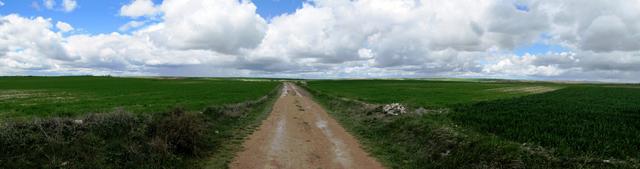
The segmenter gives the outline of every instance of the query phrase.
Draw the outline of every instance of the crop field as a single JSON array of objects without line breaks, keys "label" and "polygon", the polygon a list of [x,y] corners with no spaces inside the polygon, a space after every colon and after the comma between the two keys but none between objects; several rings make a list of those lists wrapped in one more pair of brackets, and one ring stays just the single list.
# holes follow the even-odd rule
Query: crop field
[{"label": "crop field", "polygon": [[[452,79],[402,80],[314,80],[304,81],[292,79],[285,86],[295,81],[302,90],[295,89],[292,95],[281,93],[282,82],[273,79],[211,78],[134,78],[77,76],[73,77],[0,77],[0,152],[0,168],[226,168],[242,148],[241,144],[269,117],[274,105],[288,107],[301,112],[316,112],[305,110],[299,101],[289,100],[292,104],[273,104],[284,99],[301,99],[296,95],[312,97],[322,105],[332,117],[362,144],[363,149],[387,168],[630,168],[640,168],[640,86],[621,84],[578,84],[543,82],[525,82],[501,80]],[[388,114],[384,107],[397,102],[407,111],[398,115]],[[300,145],[282,144],[296,149]],[[263,133],[278,133],[266,129]]]},{"label": "crop field", "polygon": [[564,87],[564,85],[549,83],[492,83],[460,81],[436,81],[414,80],[347,80],[343,81],[337,80],[329,80],[325,81],[311,81],[310,86],[317,90],[341,97],[345,97],[373,103],[389,103],[398,102],[415,107],[446,107],[458,104],[513,97],[556,90]]},{"label": "crop field", "polygon": [[0,152],[0,168],[178,168],[201,168],[204,163],[217,167],[226,165],[235,151],[239,149],[242,140],[268,113],[270,107],[278,93],[280,82],[267,79],[178,78],[126,78],[81,76],[83,77],[0,77]]},{"label": "crop field", "polygon": [[457,108],[452,115],[453,120],[463,125],[468,126],[488,134],[494,134],[506,139],[524,143],[533,143],[554,149],[556,153],[567,156],[575,155],[608,158],[624,159],[628,157],[640,158],[640,116],[640,89],[634,88],[590,87],[570,87],[558,91],[512,99],[484,102]]},{"label": "crop field", "polygon": [[[640,151],[640,88],[636,85],[582,84],[572,84],[529,82],[476,82],[401,80],[325,80],[308,82],[306,86],[316,94],[316,99],[328,108],[337,119],[362,140],[372,153],[393,168],[635,168],[639,167]],[[338,100],[343,97],[378,104],[401,103],[414,110],[405,115],[382,117],[365,108],[359,108],[358,104]],[[434,108],[447,110],[413,113],[419,106],[429,110]]]},{"label": "crop field", "polygon": [[137,113],[144,112],[155,112],[166,111],[176,107],[182,108],[188,111],[200,111],[208,106],[235,103],[257,99],[265,95],[280,83],[256,79],[248,80],[192,78],[169,79],[149,78],[132,78],[86,77],[0,77],[0,118],[23,117],[44,117],[75,116],[87,113],[111,112],[119,109],[124,111]]}]

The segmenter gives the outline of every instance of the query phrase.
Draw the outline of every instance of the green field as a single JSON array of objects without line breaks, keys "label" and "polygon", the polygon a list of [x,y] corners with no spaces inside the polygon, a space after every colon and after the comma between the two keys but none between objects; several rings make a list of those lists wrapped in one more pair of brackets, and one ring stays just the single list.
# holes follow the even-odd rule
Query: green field
[{"label": "green field", "polygon": [[640,88],[585,87],[571,87],[558,91],[522,97],[523,98],[484,102],[472,105],[457,108],[452,115],[453,119],[460,124],[471,127],[485,133],[494,134],[507,139],[519,142],[539,144],[554,149],[556,153],[568,156],[574,155],[624,159],[628,157],[640,158]]},{"label": "green field", "polygon": [[[481,82],[401,80],[348,80],[340,81],[328,80],[326,81],[309,81],[307,86],[344,126],[361,138],[371,152],[392,168],[635,168],[639,167],[640,148],[640,88],[636,85],[584,84],[567,84],[536,82]],[[413,108],[442,109],[447,110],[416,114],[412,113],[399,116],[382,116],[353,102],[338,100],[342,97],[373,103],[384,104],[398,102]]]},{"label": "green field", "polygon": [[0,168],[66,168],[70,169],[97,168],[202,168],[206,165],[218,168],[227,165],[235,152],[240,149],[242,141],[267,115],[279,91],[280,81],[265,79],[178,78],[127,78],[83,76],[79,77],[0,77],[0,153]]},{"label": "green field", "polygon": [[313,89],[337,96],[350,98],[372,103],[390,103],[399,102],[414,107],[449,107],[458,104],[512,97],[525,95],[559,89],[566,85],[550,83],[506,83],[455,81],[435,81],[413,80],[347,80],[343,81],[337,80],[328,80],[326,81],[312,81],[308,83]]},{"label": "green field", "polygon": [[248,100],[254,100],[265,95],[277,86],[279,82],[255,79],[249,80],[192,78],[124,78],[79,76],[81,77],[0,77],[0,118],[19,117],[41,117],[64,116],[75,116],[87,113],[111,112],[119,109],[129,112],[157,112],[166,111],[179,106],[189,111],[200,111],[208,106],[242,102]]},{"label": "green field", "polygon": [[[368,151],[390,168],[636,168],[640,168],[640,86],[617,84],[576,84],[487,80],[430,79],[426,80],[314,80],[299,84],[307,89],[345,128],[358,137]],[[0,166],[15,168],[198,168],[206,167],[225,168],[244,139],[268,114],[270,106],[278,95],[279,81],[267,79],[180,78],[135,78],[78,76],[74,77],[0,77],[0,152]],[[409,113],[396,116],[386,115],[377,107],[369,104],[385,105],[391,103],[400,103],[409,107]]]}]

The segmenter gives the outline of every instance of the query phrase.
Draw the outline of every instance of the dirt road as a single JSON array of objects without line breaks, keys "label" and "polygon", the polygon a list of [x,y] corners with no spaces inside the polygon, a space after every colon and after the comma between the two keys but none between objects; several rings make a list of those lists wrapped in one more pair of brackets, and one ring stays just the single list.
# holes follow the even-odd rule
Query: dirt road
[{"label": "dirt road", "polygon": [[285,83],[282,94],[275,104],[269,117],[263,123],[257,131],[252,134],[244,144],[244,150],[238,154],[230,165],[231,169],[274,169],[278,168],[287,169],[355,169],[359,168],[368,169],[383,168],[381,164],[367,154],[360,146],[356,139],[348,133],[302,90],[290,83]]}]

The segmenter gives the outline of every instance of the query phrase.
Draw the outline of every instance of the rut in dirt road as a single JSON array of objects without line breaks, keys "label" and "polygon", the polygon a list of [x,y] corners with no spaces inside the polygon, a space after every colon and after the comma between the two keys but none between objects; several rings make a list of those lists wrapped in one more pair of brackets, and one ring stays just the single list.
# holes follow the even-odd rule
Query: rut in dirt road
[{"label": "rut in dirt road", "polygon": [[252,134],[244,144],[244,150],[238,154],[230,165],[232,169],[273,169],[277,168],[290,169],[343,169],[371,169],[384,168],[381,164],[367,154],[360,146],[356,139],[348,133],[302,90],[290,83],[285,83],[282,94],[275,104],[270,115],[263,123],[257,131]]}]

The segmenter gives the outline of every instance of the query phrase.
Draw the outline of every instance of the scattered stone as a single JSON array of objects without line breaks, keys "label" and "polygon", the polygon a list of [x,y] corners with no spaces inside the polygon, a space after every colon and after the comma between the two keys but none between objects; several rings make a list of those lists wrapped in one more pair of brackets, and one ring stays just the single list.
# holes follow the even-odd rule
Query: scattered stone
[{"label": "scattered stone", "polygon": [[447,151],[439,154],[444,157],[445,157],[449,155],[451,151],[449,150],[445,150]]},{"label": "scattered stone", "polygon": [[73,120],[73,123],[78,124],[83,124],[83,120],[77,119],[79,120]]},{"label": "scattered stone", "polygon": [[406,112],[406,107],[402,105],[399,103],[391,103],[393,104],[388,104],[383,106],[382,108],[384,113],[390,115],[396,115],[405,114]]}]

